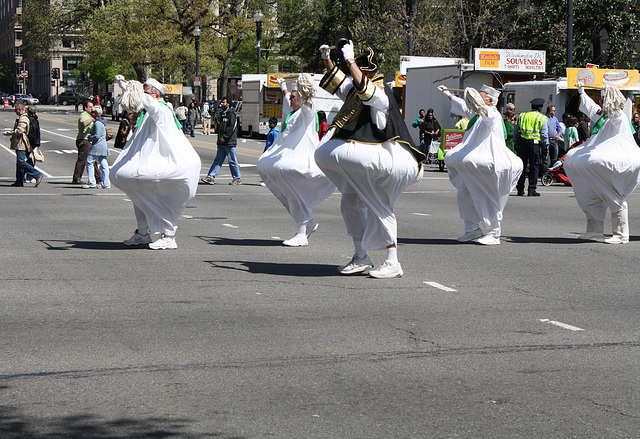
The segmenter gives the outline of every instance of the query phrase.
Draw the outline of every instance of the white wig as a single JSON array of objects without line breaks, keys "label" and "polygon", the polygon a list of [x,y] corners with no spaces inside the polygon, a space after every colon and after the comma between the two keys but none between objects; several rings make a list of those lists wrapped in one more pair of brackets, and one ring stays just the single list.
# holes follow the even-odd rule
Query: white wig
[{"label": "white wig", "polygon": [[316,89],[313,78],[310,74],[306,73],[301,73],[298,78],[297,83],[298,102],[302,105],[311,106],[312,100],[316,94]]},{"label": "white wig", "polygon": [[470,110],[476,114],[488,115],[489,108],[484,101],[484,100],[478,91],[470,87],[467,87],[464,92],[465,101],[467,106]]},{"label": "white wig", "polygon": [[143,108],[142,99],[144,95],[144,90],[143,85],[139,82],[135,80],[131,80],[126,83],[126,88],[121,98],[120,102],[124,109],[129,112],[140,112]]},{"label": "white wig", "polygon": [[605,114],[612,115],[617,115],[623,108],[625,104],[626,100],[625,98],[618,88],[610,85],[608,85],[604,88],[603,95],[604,96],[603,103],[603,110]]}]

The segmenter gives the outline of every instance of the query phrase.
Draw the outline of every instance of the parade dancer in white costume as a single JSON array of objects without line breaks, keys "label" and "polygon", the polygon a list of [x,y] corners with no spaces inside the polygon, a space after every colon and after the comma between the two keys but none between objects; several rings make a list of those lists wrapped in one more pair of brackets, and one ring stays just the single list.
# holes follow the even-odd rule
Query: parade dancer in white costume
[{"label": "parade dancer in white costume", "polygon": [[[469,242],[477,239],[479,244],[488,245],[500,245],[501,225],[503,211],[510,193],[514,189],[523,170],[523,162],[505,145],[506,131],[502,117],[495,107],[500,93],[494,88],[484,85],[480,92],[470,88],[465,89],[464,100],[452,95],[444,85],[438,87],[452,102],[452,113],[467,117],[470,121],[461,143],[447,153],[445,157],[449,178],[458,191],[457,195],[460,217],[464,220],[465,234],[457,239],[461,242]],[[482,232],[481,225],[486,228],[486,235]]]},{"label": "parade dancer in white costume", "polygon": [[283,79],[277,79],[284,94],[283,114],[287,114],[282,129],[269,149],[262,154],[257,164],[257,170],[265,184],[288,211],[297,224],[297,230],[293,238],[284,241],[282,245],[295,247],[308,245],[308,236],[318,228],[318,224],[312,219],[312,209],[334,192],[336,188],[315,163],[314,154],[319,142],[316,114],[312,100],[316,92],[312,76],[303,73],[299,75],[296,90],[289,92]]},{"label": "parade dancer in white costume", "polygon": [[610,244],[629,243],[628,212],[627,198],[640,183],[640,150],[634,141],[632,128],[629,118],[623,111],[625,99],[621,92],[613,86],[606,86],[603,92],[603,104],[602,109],[584,92],[584,88],[579,84],[579,92],[581,99],[580,110],[592,120],[592,135],[585,143],[573,148],[567,153],[564,163],[564,168],[571,182],[579,206],[584,212],[587,218],[587,231],[578,238],[585,240],[602,241],[604,236],[604,223],[607,207],[611,210],[612,228],[613,236],[603,241]]},{"label": "parade dancer in white costume", "polygon": [[[350,40],[340,49],[352,77],[347,77],[330,59],[330,48],[326,45],[319,47],[327,72],[320,83],[323,88],[345,101],[316,152],[315,157],[317,164],[342,193],[341,210],[347,229],[354,242],[355,254],[347,265],[338,268],[341,274],[367,273],[374,278],[393,278],[402,276],[403,272],[397,257],[397,221],[393,211],[400,196],[408,186],[419,181],[423,175],[421,165],[426,156],[414,146],[391,90],[383,87],[383,76],[377,74],[378,68],[371,49],[355,58],[353,44]],[[366,251],[387,249],[386,260],[376,270]]]},{"label": "parade dancer in white costume", "polygon": [[121,103],[127,111],[140,112],[133,134],[111,168],[110,175],[112,183],[124,192],[132,200],[137,221],[137,229],[133,236],[124,242],[125,245],[139,245],[148,244],[151,249],[176,249],[175,236],[178,219],[189,201],[195,196],[201,164],[200,158],[184,135],[172,109],[162,98],[167,89],[155,79],[148,78],[143,85],[136,81],[124,82],[124,77],[117,74],[116,79],[124,90]]}]

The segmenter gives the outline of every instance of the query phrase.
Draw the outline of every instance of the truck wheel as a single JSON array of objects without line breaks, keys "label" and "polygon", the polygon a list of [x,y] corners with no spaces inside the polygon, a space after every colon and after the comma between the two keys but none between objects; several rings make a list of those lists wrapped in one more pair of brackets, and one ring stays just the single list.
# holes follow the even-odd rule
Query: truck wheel
[{"label": "truck wheel", "polygon": [[65,106],[69,103],[65,100],[63,100],[61,104]]}]

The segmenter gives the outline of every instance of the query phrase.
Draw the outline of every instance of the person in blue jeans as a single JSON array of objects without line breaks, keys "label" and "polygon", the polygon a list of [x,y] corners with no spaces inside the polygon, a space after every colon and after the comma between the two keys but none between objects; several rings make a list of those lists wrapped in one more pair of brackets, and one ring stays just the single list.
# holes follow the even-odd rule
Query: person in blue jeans
[{"label": "person in blue jeans", "polygon": [[16,187],[23,187],[25,173],[36,179],[35,187],[38,187],[43,178],[43,174],[30,164],[27,160],[27,153],[31,153],[31,148],[27,136],[30,127],[29,120],[24,103],[19,102],[15,104],[14,110],[18,118],[15,122],[13,130],[8,130],[3,133],[6,136],[11,136],[11,144],[10,148],[16,152],[16,181],[10,185]]},{"label": "person in blue jeans", "polygon": [[106,122],[102,115],[102,110],[100,106],[93,106],[91,114],[95,121],[93,125],[88,140],[93,144],[87,157],[86,167],[88,178],[88,183],[83,185],[83,189],[96,188],[97,185],[94,168],[95,163],[99,164],[102,174],[101,188],[106,189],[110,189],[109,168],[107,158],[110,154],[106,138]]},{"label": "person in blue jeans", "polygon": [[229,185],[242,185],[241,176],[236,156],[237,136],[237,120],[228,98],[224,97],[221,101],[220,106],[222,110],[218,133],[217,145],[218,147],[217,154],[212,164],[206,177],[201,179],[202,182],[212,185],[215,184],[215,178],[225,160],[228,156],[229,167],[233,178]]}]

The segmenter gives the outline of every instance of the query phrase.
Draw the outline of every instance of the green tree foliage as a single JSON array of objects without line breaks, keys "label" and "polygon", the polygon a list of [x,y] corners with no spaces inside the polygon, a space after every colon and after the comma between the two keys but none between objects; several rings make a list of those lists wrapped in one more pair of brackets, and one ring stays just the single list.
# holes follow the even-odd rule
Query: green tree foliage
[{"label": "green tree foliage", "polygon": [[[638,68],[637,52],[635,44],[640,35],[640,7],[636,0],[574,0],[574,35],[573,66],[578,67],[591,63],[597,64],[604,68]],[[544,5],[539,7],[539,13],[534,19],[531,29],[523,33],[531,42],[532,48],[547,50],[548,73],[560,76],[565,74],[566,60],[567,0],[548,0]],[[532,32],[535,28],[539,32]]]},{"label": "green tree foliage", "polygon": [[[258,8],[264,12],[262,44],[262,55],[263,71],[274,70],[277,63],[293,71],[321,72],[324,68],[317,49],[322,44],[332,45],[339,36],[347,36],[354,40],[357,50],[373,46],[386,72],[397,70],[399,57],[408,53],[409,30],[413,30],[413,54],[419,56],[445,56],[472,59],[474,48],[485,47],[547,50],[548,73],[563,75],[566,61],[566,0],[523,0],[516,2],[497,0],[416,0],[411,29],[407,8],[409,0],[226,0],[62,0],[56,3],[45,0],[24,0],[22,21],[27,42],[25,56],[28,60],[50,57],[62,35],[75,36],[86,57],[84,65],[90,69],[94,80],[109,80],[114,70],[142,79],[148,75],[174,83],[187,83],[194,77],[196,61],[193,30],[197,25],[203,30],[200,39],[200,76],[221,77],[219,95],[227,94],[227,78],[232,70],[237,74],[256,72],[255,25],[251,16]],[[575,0],[574,37],[574,65],[581,66],[590,62],[613,68],[631,68],[639,66],[635,43],[640,35],[640,7],[637,0]]]}]

